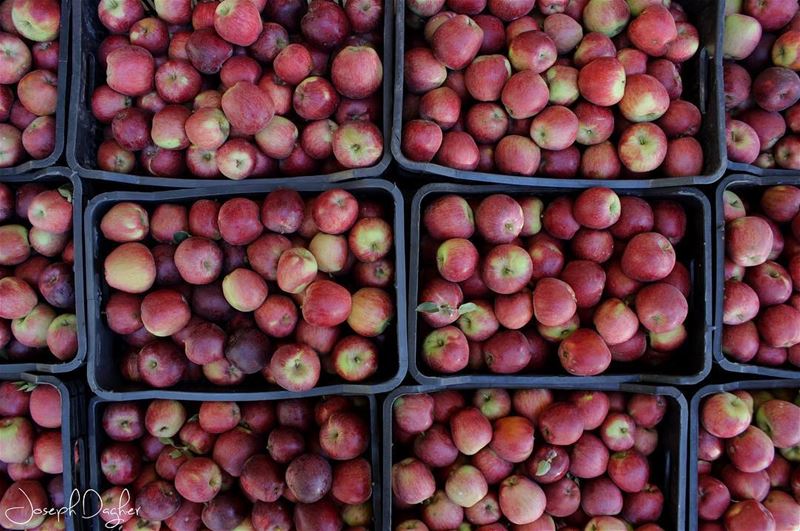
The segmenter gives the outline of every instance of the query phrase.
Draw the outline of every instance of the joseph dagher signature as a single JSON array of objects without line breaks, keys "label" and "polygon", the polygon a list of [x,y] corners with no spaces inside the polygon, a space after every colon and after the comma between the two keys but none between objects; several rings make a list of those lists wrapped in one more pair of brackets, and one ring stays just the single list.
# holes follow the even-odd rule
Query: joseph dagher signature
[{"label": "joseph dagher signature", "polygon": [[131,518],[139,515],[139,508],[132,506],[130,492],[126,489],[121,489],[118,496],[105,500],[100,493],[93,489],[82,491],[75,489],[70,493],[68,503],[61,507],[47,507],[46,503],[42,503],[38,496],[33,496],[24,489],[19,488],[12,507],[6,507],[0,520],[5,520],[4,527],[16,530],[32,529],[40,525],[47,518],[54,517],[59,521],[64,518],[75,516],[87,520],[98,518],[103,521],[108,529],[115,528]]}]

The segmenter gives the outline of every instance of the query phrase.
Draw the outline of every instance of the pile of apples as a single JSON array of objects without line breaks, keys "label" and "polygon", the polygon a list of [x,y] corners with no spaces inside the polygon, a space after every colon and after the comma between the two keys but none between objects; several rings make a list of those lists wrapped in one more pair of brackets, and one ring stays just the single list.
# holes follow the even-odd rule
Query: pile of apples
[{"label": "pile of apples", "polygon": [[62,475],[65,465],[62,452],[61,413],[61,397],[58,388],[48,384],[37,385],[24,382],[0,381],[0,526],[4,529],[37,529],[48,530],[64,529],[65,514],[55,512],[68,505],[69,499],[64,498],[72,493],[65,492]]},{"label": "pile of apples", "polygon": [[18,165],[28,159],[42,159],[51,155],[55,147],[56,127],[55,115],[58,103],[59,36],[60,32],[61,12],[59,0],[5,0],[0,3],[0,55],[4,58],[0,62],[0,169]]},{"label": "pile of apples", "polygon": [[133,202],[118,202],[103,215],[99,230],[112,246],[104,258],[103,273],[110,292],[104,307],[106,323],[128,346],[120,364],[123,378],[157,388],[171,387],[187,381],[206,380],[216,385],[235,386],[254,373],[290,391],[306,391],[316,386],[323,371],[348,382],[368,380],[379,368],[383,334],[394,316],[392,252],[393,234],[384,205],[372,200],[358,200],[344,189],[332,189],[306,199],[294,190],[279,189],[269,193],[262,201],[237,196],[223,201],[202,199],[189,204],[162,204],[150,210]]},{"label": "pile of apples", "polygon": [[796,292],[800,287],[800,188],[789,185],[768,187],[759,198],[755,197],[749,202],[730,190],[724,190],[725,247],[722,352],[733,361],[778,367],[800,368],[800,295]]},{"label": "pile of apples", "polygon": [[394,449],[391,482],[394,508],[392,518],[396,531],[422,531],[477,527],[486,531],[575,529],[624,531],[633,527],[642,531],[658,531],[665,498],[659,486],[651,483],[649,458],[658,447],[660,424],[669,406],[661,396],[597,391],[554,392],[544,389],[507,390],[496,388],[465,392],[450,390],[426,394],[410,394],[399,397],[393,404]]},{"label": "pile of apples", "polygon": [[78,349],[78,326],[75,310],[76,301],[73,266],[74,259],[72,191],[68,185],[56,189],[33,183],[24,184],[15,190],[0,182],[0,350],[0,361],[10,363],[46,362],[51,363],[65,362],[74,358]]},{"label": "pile of apples", "polygon": [[220,1],[154,0],[155,13],[147,13],[141,0],[103,0],[98,3],[98,18],[111,34],[101,42],[97,55],[107,82],[94,90],[91,103],[93,114],[104,127],[104,142],[98,147],[97,164],[101,170],[130,173],[139,170],[160,177],[182,177],[187,171],[195,177],[241,179],[256,177],[306,175],[373,166],[383,154],[383,137],[378,124],[383,113],[380,92],[383,80],[383,67],[379,53],[383,42],[383,0],[351,0],[342,4],[329,0],[277,0],[224,0]]},{"label": "pile of apples", "polygon": [[737,163],[754,164],[762,168],[800,169],[800,106],[796,104],[800,98],[800,78],[797,73],[800,68],[800,23],[797,0],[744,1],[738,0],[725,2],[726,15],[723,52],[726,59],[723,66],[725,105],[727,114],[726,127],[727,153],[730,160]]},{"label": "pile of apples", "polygon": [[697,440],[690,443],[697,445],[698,459],[698,515],[700,531],[722,530],[729,531],[794,531],[800,523],[800,411],[800,399],[796,389],[722,392],[712,395],[704,400],[700,413],[701,428]]},{"label": "pile of apples", "polygon": [[352,530],[372,527],[372,467],[369,456],[370,430],[363,401],[339,396],[320,400],[301,399],[272,402],[216,402],[184,403],[172,400],[108,403],[102,414],[102,428],[108,439],[97,449],[103,484],[99,486],[102,509],[99,516],[109,527],[124,524],[123,529],[196,529],[204,527],[212,531],[226,531],[236,529],[318,531],[339,531],[346,525]]},{"label": "pile of apples", "polygon": [[694,57],[700,45],[698,32],[679,3],[643,0],[488,0],[425,0],[407,0],[407,31],[404,70],[405,95],[402,151],[411,161],[435,162],[455,169],[530,176],[601,179],[695,176],[702,173],[705,153],[695,136],[701,127],[701,113],[694,104],[683,99],[682,64]]},{"label": "pile of apples", "polygon": [[614,362],[644,361],[653,365],[665,364],[687,339],[686,322],[691,281],[687,267],[678,260],[675,248],[685,236],[687,219],[683,206],[671,200],[646,201],[634,196],[618,197],[612,189],[595,187],[574,196],[558,196],[546,203],[534,196],[511,197],[503,194],[466,198],[456,195],[442,195],[425,206],[421,252],[422,273],[417,310],[429,329],[420,346],[420,356],[434,373],[456,373],[466,369],[503,374],[540,371],[550,364],[554,350],[563,369],[574,376],[600,375]]}]

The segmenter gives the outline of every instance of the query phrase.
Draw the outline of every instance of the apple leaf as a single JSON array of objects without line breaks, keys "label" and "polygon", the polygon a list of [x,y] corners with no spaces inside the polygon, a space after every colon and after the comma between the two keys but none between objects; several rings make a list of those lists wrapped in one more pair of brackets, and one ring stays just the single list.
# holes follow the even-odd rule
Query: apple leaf
[{"label": "apple leaf", "polygon": [[65,198],[68,202],[72,203],[73,199],[73,191],[71,185],[64,185],[58,188],[59,194]]},{"label": "apple leaf", "polygon": [[551,468],[551,464],[549,460],[543,460],[539,462],[536,471],[536,476],[542,476],[548,473]]},{"label": "apple leaf", "polygon": [[177,459],[183,456],[184,452],[180,449],[177,448],[172,451],[169,454],[172,459]]},{"label": "apple leaf", "polygon": [[420,304],[416,307],[416,312],[427,313],[439,313],[439,306],[437,303],[429,301],[430,302],[424,302]]},{"label": "apple leaf", "polygon": [[189,238],[190,234],[188,232],[184,231],[179,231],[175,233],[174,232],[173,239],[174,243],[178,244],[185,240],[185,239]]},{"label": "apple leaf", "polygon": [[478,306],[474,303],[470,302],[468,303],[462,304],[458,309],[459,315],[461,315],[472,312],[478,309]]},{"label": "apple leaf", "polygon": [[33,391],[37,386],[37,384],[29,382],[21,381],[17,381],[14,385],[21,391],[29,393]]},{"label": "apple leaf", "polygon": [[165,445],[174,446],[174,443],[172,439],[168,437],[161,437],[157,440],[163,444]]}]

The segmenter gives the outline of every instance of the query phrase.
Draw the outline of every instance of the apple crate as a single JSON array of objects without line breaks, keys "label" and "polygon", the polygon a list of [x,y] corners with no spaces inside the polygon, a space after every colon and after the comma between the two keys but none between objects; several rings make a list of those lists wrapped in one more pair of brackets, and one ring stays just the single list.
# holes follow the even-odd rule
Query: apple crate
[{"label": "apple crate", "polygon": [[[100,455],[103,449],[113,441],[106,433],[102,425],[103,414],[108,405],[122,402],[95,397],[88,402],[88,458],[85,467],[88,471],[87,487],[101,494],[112,485],[103,476],[100,464]],[[379,454],[380,448],[380,428],[378,422],[378,409],[377,400],[374,395],[354,396],[350,397],[357,401],[355,410],[368,420],[370,433],[369,447],[363,456],[370,461],[372,477],[372,502],[374,529],[380,529],[380,514],[382,497]],[[280,401],[243,393],[233,394],[208,393],[202,398],[181,399],[187,411],[187,419],[198,410],[200,403],[204,401],[231,401],[243,404],[264,401],[276,403]],[[99,517],[88,518],[87,530],[98,531],[109,528]],[[84,511],[94,515],[99,509],[97,497],[87,501],[87,506]],[[134,398],[123,402],[135,404],[145,409],[151,400],[139,398]],[[238,478],[234,478],[234,487],[238,488]],[[134,503],[135,495],[131,494],[132,498],[130,504]],[[176,444],[181,444],[176,438]]]},{"label": "apple crate", "polygon": [[707,385],[696,390],[689,404],[688,475],[687,481],[688,489],[687,513],[686,528],[690,531],[697,531],[699,523],[698,510],[698,441],[700,426],[700,405],[709,396],[723,392],[747,391],[751,393],[758,391],[768,391],[782,389],[800,390],[800,380],[778,379],[758,379],[752,380],[735,381],[726,383]]},{"label": "apple crate", "polygon": [[[674,353],[671,361],[662,366],[654,367],[641,362],[612,363],[606,371],[598,376],[580,377],[581,381],[604,382],[636,382],[672,385],[689,385],[698,383],[706,377],[711,369],[712,311],[709,302],[712,298],[711,274],[711,218],[709,201],[699,190],[687,187],[678,189],[615,190],[621,196],[630,195],[649,200],[667,199],[678,202],[686,209],[687,227],[685,238],[677,245],[676,251],[689,271],[692,289],[688,299],[689,313],[685,324],[688,334],[687,342]],[[441,195],[458,194],[468,200],[478,200],[492,194],[507,194],[513,197],[529,195],[541,198],[545,203],[561,195],[577,195],[578,191],[558,190],[553,188],[492,185],[479,187],[459,184],[436,183],[423,186],[414,196],[411,206],[411,225],[409,271],[418,273],[409,276],[408,318],[409,327],[408,344],[410,358],[409,373],[420,384],[457,385],[469,384],[492,385],[499,377],[506,381],[527,385],[536,382],[547,386],[551,382],[566,382],[575,378],[562,369],[556,360],[535,372],[522,372],[511,375],[492,374],[486,368],[479,372],[468,369],[449,375],[432,371],[421,357],[422,342],[430,327],[422,321],[416,309],[421,288],[420,281],[424,267],[420,254],[423,226],[422,219],[426,206]]]},{"label": "apple crate", "polygon": [[68,79],[70,75],[69,68],[70,27],[72,0],[60,0],[61,8],[61,22],[58,41],[58,82],[57,87],[58,103],[55,115],[56,121],[55,142],[53,152],[46,157],[38,160],[32,159],[15,166],[7,168],[0,168],[0,177],[12,176],[41,169],[52,167],[60,160],[64,150],[67,124],[67,95]]},{"label": "apple crate", "polygon": [[[686,439],[688,435],[689,410],[686,399],[677,388],[662,386],[653,386],[625,383],[620,384],[605,382],[580,385],[562,382],[541,385],[525,384],[499,376],[494,382],[485,385],[463,384],[448,386],[446,390],[468,392],[480,389],[498,389],[510,391],[529,389],[546,389],[554,392],[585,391],[598,391],[653,395],[660,395],[667,400],[667,411],[662,421],[657,425],[658,445],[654,453],[649,457],[651,482],[660,488],[664,496],[664,507],[659,523],[664,529],[681,530],[685,528],[686,482]],[[392,466],[400,455],[393,428],[393,405],[398,398],[408,394],[435,393],[444,389],[436,384],[415,386],[402,386],[391,393],[384,399],[382,412],[383,430],[383,459],[382,478],[385,486],[382,504],[383,529],[392,529],[402,521],[402,510],[394,506],[392,486]],[[539,443],[540,432],[535,427],[534,453]],[[408,448],[403,456],[413,455]]]},{"label": "apple crate", "polygon": [[0,355],[0,374],[26,372],[63,373],[72,371],[84,364],[87,348],[85,302],[86,296],[84,272],[83,235],[83,211],[85,200],[82,183],[76,174],[67,168],[55,166],[32,173],[5,176],[0,177],[0,181],[15,190],[20,186],[26,183],[39,183],[53,188],[65,185],[71,186],[73,197],[73,225],[72,234],[74,249],[74,262],[73,266],[75,295],[76,304],[74,309],[78,325],[78,351],[73,359],[63,363],[51,362],[44,362],[8,363],[4,356]]},{"label": "apple crate", "polygon": [[[105,83],[105,73],[98,57],[98,48],[109,32],[100,21],[96,2],[83,2],[72,13],[73,32],[71,61],[72,71],[70,101],[73,108],[70,119],[66,155],[69,166],[88,179],[144,186],[175,188],[207,187],[213,185],[238,186],[242,183],[221,177],[216,179],[196,178],[186,171],[186,178],[156,177],[145,173],[129,174],[101,170],[97,163],[97,150],[104,138],[103,125],[97,122],[92,113],[91,100],[95,88]],[[383,83],[380,92],[382,103],[382,113],[379,125],[382,131],[384,148],[382,157],[371,167],[342,170],[327,174],[292,177],[293,182],[337,182],[354,179],[373,178],[382,176],[390,164],[391,106],[393,83],[393,45],[394,31],[392,1],[384,0],[383,45],[381,56],[383,67]],[[152,2],[144,2],[146,11],[152,14]]]},{"label": "apple crate", "polygon": [[[398,188],[387,181],[368,179],[337,184],[325,183],[297,182],[289,178],[242,183],[235,187],[173,190],[154,192],[111,192],[95,197],[86,208],[85,241],[88,315],[95,316],[88,322],[89,351],[87,372],[89,385],[95,394],[106,399],[141,398],[207,399],[209,393],[238,393],[253,394],[263,399],[340,394],[375,394],[389,391],[399,385],[407,371],[406,317],[404,209],[402,196]],[[377,345],[381,351],[378,371],[364,382],[352,384],[322,376],[316,387],[308,391],[298,393],[281,389],[268,383],[258,374],[231,388],[217,387],[209,383],[199,384],[184,382],[172,389],[157,389],[128,384],[122,379],[118,365],[123,341],[110,330],[102,313],[110,291],[103,277],[103,261],[111,246],[101,235],[99,228],[101,217],[114,205],[123,201],[133,201],[149,208],[163,203],[190,204],[197,200],[212,198],[222,201],[235,197],[263,198],[267,193],[280,188],[291,188],[306,197],[316,195],[326,190],[341,188],[350,192],[358,199],[375,199],[387,206],[387,221],[391,223],[394,235],[394,255],[395,277],[393,288],[395,303],[395,316],[383,335],[384,339]]]},{"label": "apple crate", "polygon": [[[704,163],[702,173],[696,176],[671,178],[654,176],[638,179],[620,179],[604,180],[602,185],[616,189],[625,188],[652,188],[693,186],[714,183],[724,174],[727,162],[725,135],[725,109],[723,100],[722,73],[722,55],[715,50],[721,50],[724,25],[724,0],[678,0],[699,32],[700,46],[695,56],[684,63],[681,73],[683,84],[683,99],[693,103],[700,109],[703,119],[697,138],[704,150]],[[475,181],[485,183],[517,184],[566,188],[582,188],[596,185],[596,181],[591,179],[565,179],[544,177],[537,175],[529,177],[525,176],[458,170],[432,161],[427,163],[412,161],[402,153],[401,144],[403,126],[404,84],[404,57],[407,46],[414,46],[408,31],[409,24],[419,25],[425,20],[407,13],[405,0],[397,3],[395,35],[395,51],[396,63],[394,97],[394,117],[391,148],[393,156],[403,170],[412,174],[430,175],[457,181]]]},{"label": "apple crate", "polygon": [[723,206],[723,195],[726,190],[732,191],[752,206],[756,205],[764,190],[774,185],[787,185],[800,186],[800,178],[789,176],[790,172],[776,173],[771,171],[761,176],[734,174],[726,177],[716,186],[715,209],[716,228],[715,233],[715,255],[714,328],[713,351],[714,361],[726,371],[763,377],[794,378],[800,377],[800,368],[791,369],[785,362],[780,368],[735,361],[722,352],[723,310],[725,246],[725,226]]},{"label": "apple crate", "polygon": [[80,382],[75,380],[63,381],[53,376],[24,373],[12,374],[0,374],[0,381],[18,382],[35,386],[49,385],[57,389],[61,398],[61,420],[62,458],[64,465],[62,476],[64,500],[64,507],[50,507],[54,510],[61,509],[60,519],[67,531],[79,530],[83,528],[79,505],[71,511],[69,509],[75,501],[75,494],[85,487],[88,476],[88,469],[84,461],[84,441],[82,437],[84,428],[83,405],[84,396]]}]

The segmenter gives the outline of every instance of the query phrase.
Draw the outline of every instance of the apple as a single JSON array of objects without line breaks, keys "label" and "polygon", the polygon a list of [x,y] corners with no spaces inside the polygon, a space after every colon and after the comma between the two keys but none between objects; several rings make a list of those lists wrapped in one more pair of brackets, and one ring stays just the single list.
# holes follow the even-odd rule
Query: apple
[{"label": "apple", "polygon": [[373,123],[361,120],[345,122],[339,126],[333,134],[332,143],[333,153],[336,160],[344,166],[350,168],[360,168],[372,166],[379,160],[383,153],[383,141],[381,132]]},{"label": "apple", "polygon": [[557,57],[557,52],[555,43],[545,32],[535,30],[521,33],[515,36],[509,43],[508,56],[511,64],[516,71],[526,70],[530,70],[538,74],[544,72],[554,64]]},{"label": "apple", "polygon": [[757,104],[766,111],[782,111],[794,105],[800,98],[800,79],[794,71],[783,67],[772,67],[762,71],[753,81],[753,96]]},{"label": "apple", "polygon": [[[503,294],[509,294],[517,292],[525,286],[531,278],[532,270],[531,256],[519,246],[508,244],[501,244],[490,251],[485,258],[481,270],[481,277],[489,289],[496,293]],[[536,301],[534,292],[534,312],[536,309]],[[481,206],[478,211],[480,217]],[[479,217],[479,231],[481,226]],[[477,253],[475,257],[477,263]]]},{"label": "apple", "polygon": [[653,57],[659,57],[667,54],[669,44],[673,42],[678,36],[675,20],[667,8],[658,3],[644,9],[630,24],[627,34],[632,43],[635,47]]},{"label": "apple", "polygon": [[[233,128],[245,134],[255,134],[268,125],[274,114],[274,106],[271,97],[256,85],[246,81],[240,81],[224,92],[221,102],[222,110]],[[240,5],[247,5],[249,1],[241,0]],[[224,0],[228,2],[237,0]]]},{"label": "apple", "polygon": [[723,52],[725,57],[730,59],[739,60],[743,59],[750,55],[756,47],[762,35],[762,27],[756,18],[740,13],[734,13],[725,16],[725,27],[723,47]]},{"label": "apple", "polygon": [[607,369],[611,361],[611,354],[608,347],[599,334],[591,330],[578,328],[559,345],[558,354],[561,364],[569,373],[577,375],[598,375]]},{"label": "apple", "polygon": [[14,35],[5,33],[0,36],[0,48],[3,50],[8,62],[4,64],[0,70],[0,82],[6,85],[12,85],[18,83],[31,68],[32,60],[31,52],[22,40]]},{"label": "apple", "polygon": [[338,92],[346,97],[356,99],[365,98],[376,92],[380,88],[383,78],[383,69],[380,58],[374,48],[370,46],[347,46],[337,53],[332,62],[331,67],[332,81]]},{"label": "apple", "polygon": [[414,505],[422,502],[433,496],[436,486],[434,478],[430,470],[425,464],[418,460],[413,458],[407,458],[392,465],[392,491],[395,497],[402,502],[410,505]]},{"label": "apple", "polygon": [[732,393],[717,393],[706,399],[702,406],[701,413],[701,424],[712,435],[726,439],[734,437],[744,431],[751,422],[752,414],[746,403]]},{"label": "apple", "polygon": [[331,49],[339,46],[350,31],[350,23],[343,9],[337,4],[328,0],[322,0],[309,6],[308,12],[302,17],[301,28],[303,36],[310,42],[316,46],[325,49]]},{"label": "apple", "polygon": [[646,74],[637,74],[627,76],[624,96],[619,102],[621,114],[627,119],[633,122],[654,121],[661,117],[668,109],[670,105],[670,98],[664,86],[655,78]]},{"label": "apple", "polygon": [[454,70],[460,70],[469,65],[478,53],[483,39],[483,30],[472,19],[465,15],[458,15],[441,24],[434,33],[432,39],[432,50],[435,57],[447,67]]},{"label": "apple", "polygon": [[509,135],[499,140],[493,158],[498,170],[508,174],[533,175],[539,167],[540,161],[540,151],[538,146],[528,138],[517,135]]},{"label": "apple", "polygon": [[549,99],[549,89],[544,79],[538,74],[532,71],[526,70],[513,74],[505,84],[501,93],[501,100],[510,117],[516,119],[521,119],[533,117],[546,107]]},{"label": "apple", "polygon": [[269,365],[271,374],[278,385],[288,390],[299,391],[311,389],[316,385],[320,375],[320,360],[316,353],[309,346],[302,344],[288,344],[280,347],[274,352]]},{"label": "apple", "polygon": [[134,1],[128,0],[120,1],[102,0],[98,5],[98,16],[102,24],[110,31],[115,34],[123,34],[129,31],[133,23],[144,17],[145,13],[142,5]]},{"label": "apple", "polygon": [[726,528],[733,531],[755,528],[762,529],[766,531],[776,529],[775,524],[775,520],[770,511],[757,501],[753,500],[745,500],[734,504],[727,510],[724,516],[724,520]]},{"label": "apple", "polygon": [[602,57],[616,57],[616,48],[612,40],[607,36],[598,32],[589,32],[583,36],[583,38],[579,43],[573,57],[576,67],[581,68],[596,59]]},{"label": "apple", "polygon": [[46,520],[45,512],[49,504],[47,494],[40,482],[30,479],[22,479],[9,485],[0,499],[0,525],[9,529],[28,526],[38,526]]},{"label": "apple", "polygon": [[581,94],[588,102],[600,106],[609,106],[614,105],[622,100],[625,92],[625,72],[621,63],[614,57],[600,57],[590,62],[581,68],[579,72],[578,85]]},{"label": "apple", "polygon": [[14,27],[23,37],[36,42],[49,42],[57,39],[59,33],[61,16],[60,5],[57,1],[49,0],[42,2],[35,2],[28,0],[14,0],[11,4],[11,17]]},{"label": "apple", "polygon": [[[609,460],[609,452],[600,438],[590,433],[584,432],[576,442],[569,453],[568,461],[564,470],[564,474],[567,470],[575,477],[582,479],[589,479],[598,477],[604,474],[608,466]],[[550,471],[548,471],[543,475],[547,475]]]},{"label": "apple", "polygon": [[365,452],[369,444],[369,432],[368,427],[362,418],[354,412],[342,411],[332,413],[320,427],[319,442],[322,449],[330,458],[340,461],[354,459]]},{"label": "apple", "polygon": [[800,411],[800,407],[783,400],[769,400],[761,405],[757,410],[755,418],[757,424],[771,439],[775,447],[780,448],[787,448],[797,445],[797,435],[789,428],[797,424]]},{"label": "apple", "polygon": [[546,497],[544,491],[535,483],[523,475],[511,475],[503,481],[498,492],[498,500],[501,511],[509,521],[517,525],[529,524],[539,519],[544,512],[546,504]]},{"label": "apple", "polygon": [[531,126],[531,136],[540,148],[551,150],[560,150],[565,149],[574,143],[577,137],[579,125],[579,121],[576,115],[567,108],[559,105],[555,105],[546,108],[533,119]]},{"label": "apple", "polygon": [[[152,91],[155,69],[154,60],[150,52],[143,48],[136,46],[121,46],[110,53],[107,59],[106,82],[111,89],[127,96],[140,96]],[[131,72],[136,72],[135,76],[131,76]]]},{"label": "apple", "polygon": [[240,46],[249,46],[256,42],[262,31],[262,24],[259,9],[251,2],[243,0],[224,0],[218,4],[214,13],[213,25],[215,30],[222,38],[231,43]]},{"label": "apple", "polygon": [[149,116],[142,110],[135,108],[128,108],[118,113],[114,118],[112,122],[112,132],[114,140],[123,148],[130,151],[140,151],[146,148],[152,141],[151,137]]}]

